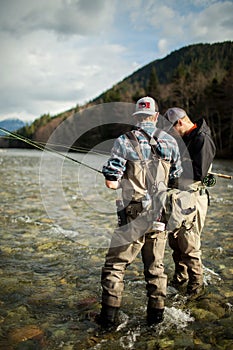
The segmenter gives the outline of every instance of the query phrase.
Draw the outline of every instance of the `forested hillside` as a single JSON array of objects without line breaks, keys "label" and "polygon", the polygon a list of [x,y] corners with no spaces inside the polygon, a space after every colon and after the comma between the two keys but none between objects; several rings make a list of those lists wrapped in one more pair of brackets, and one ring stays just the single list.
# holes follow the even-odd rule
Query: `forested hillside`
[{"label": "forested hillside", "polygon": [[[233,42],[223,42],[223,43],[191,45],[175,51],[164,58],[156,60],[143,67],[114,86],[84,106],[77,106],[57,116],[44,115],[31,125],[19,130],[23,135],[38,141],[46,142],[53,130],[65,119],[74,116],[76,112],[82,111],[89,107],[98,104],[113,102],[134,102],[139,98],[145,95],[149,95],[153,97],[158,101],[160,108],[160,112],[164,113],[166,109],[172,106],[178,106],[184,108],[194,121],[204,116],[211,128],[212,132],[217,148],[217,157],[232,158],[233,117]],[[107,130],[100,126],[97,130],[92,130],[77,141],[77,145],[81,146],[90,147],[107,138],[115,137],[122,131],[121,128],[108,128]],[[12,143],[7,142],[10,147]],[[68,124],[72,127],[72,122]],[[103,120],[103,125],[106,121],[107,120]]]}]

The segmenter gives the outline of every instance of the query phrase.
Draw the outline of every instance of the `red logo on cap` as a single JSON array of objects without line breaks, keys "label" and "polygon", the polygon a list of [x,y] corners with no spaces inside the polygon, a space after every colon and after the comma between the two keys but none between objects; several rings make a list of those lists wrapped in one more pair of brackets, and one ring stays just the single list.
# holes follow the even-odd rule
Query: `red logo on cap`
[{"label": "red logo on cap", "polygon": [[150,102],[140,102],[139,104],[139,108],[146,108],[150,109]]}]

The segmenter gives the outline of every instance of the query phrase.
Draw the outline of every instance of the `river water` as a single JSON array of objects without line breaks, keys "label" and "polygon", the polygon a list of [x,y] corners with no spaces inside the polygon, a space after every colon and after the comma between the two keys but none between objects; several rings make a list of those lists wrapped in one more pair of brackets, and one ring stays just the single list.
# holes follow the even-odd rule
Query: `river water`
[{"label": "river water", "polygon": [[[135,349],[233,349],[232,310],[233,300],[232,277],[232,235],[233,181],[217,177],[217,184],[209,190],[211,202],[202,236],[202,245],[205,283],[206,287],[205,294],[195,300],[188,301],[183,290],[177,291],[168,284],[168,294],[166,304],[164,321],[156,327],[146,327],[146,294],[142,263],[139,256],[126,272],[124,296],[120,316],[123,323],[113,332],[102,332],[95,321],[95,316],[99,313],[101,297],[100,274],[111,235],[116,224],[115,203],[117,193],[105,188],[102,175],[74,162],[33,150],[8,150],[0,150],[0,191],[1,195],[0,220],[1,245],[0,254],[0,350],[38,350]],[[107,157],[93,154],[72,154],[71,156],[100,170]],[[232,161],[215,160],[212,171],[233,174]],[[170,281],[173,274],[173,267],[170,250],[167,246],[165,257],[166,272]]]}]

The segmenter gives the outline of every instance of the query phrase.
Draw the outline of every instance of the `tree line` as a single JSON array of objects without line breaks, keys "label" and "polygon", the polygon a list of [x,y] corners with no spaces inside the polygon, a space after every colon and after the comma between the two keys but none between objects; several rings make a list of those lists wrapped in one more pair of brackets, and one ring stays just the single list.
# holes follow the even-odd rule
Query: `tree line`
[{"label": "tree line", "polygon": [[[135,103],[140,97],[148,95],[154,98],[158,103],[162,114],[169,108],[173,106],[177,106],[185,109],[190,118],[194,121],[202,117],[204,117],[209,125],[217,148],[217,157],[222,157],[231,158],[233,149],[232,143],[233,127],[233,42],[227,41],[222,43],[208,44],[197,44],[188,46],[173,52],[164,58],[156,60],[141,68],[117,84],[83,106],[76,105],[75,107],[56,116],[50,116],[50,114],[44,114],[30,125],[26,126],[19,131],[24,136],[39,141],[38,136],[42,137],[44,141],[57,125],[54,120],[58,117],[59,123],[76,113],[80,113],[88,107],[104,103],[119,102],[126,102]],[[94,134],[89,133],[78,142],[79,146],[86,145],[90,145],[90,138],[94,144],[101,141],[101,137],[108,138],[117,137],[117,131],[114,127],[114,135],[111,135],[112,128],[106,128],[102,127],[92,132]],[[119,127],[119,132],[123,130]]]}]

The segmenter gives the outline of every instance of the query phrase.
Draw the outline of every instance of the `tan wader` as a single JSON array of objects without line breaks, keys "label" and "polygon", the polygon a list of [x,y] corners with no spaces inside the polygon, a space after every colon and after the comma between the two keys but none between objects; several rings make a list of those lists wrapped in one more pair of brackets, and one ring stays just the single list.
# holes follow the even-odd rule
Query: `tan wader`
[{"label": "tan wader", "polygon": [[167,227],[169,232],[168,235],[168,242],[173,251],[173,258],[175,265],[174,283],[181,284],[188,281],[187,292],[190,294],[195,293],[203,284],[203,271],[201,257],[201,241],[200,237],[203,228],[208,206],[208,196],[206,191],[201,184],[201,182],[196,182],[190,186],[189,191],[171,190],[170,197],[170,216]]},{"label": "tan wader", "polygon": [[[166,231],[146,233],[147,230],[151,225],[145,217],[139,217],[135,220],[132,220],[129,215],[128,220],[131,221],[128,230],[124,231],[119,227],[115,230],[111,244],[111,245],[106,256],[105,264],[102,270],[102,275],[101,279],[103,291],[102,296],[102,302],[110,306],[120,307],[122,299],[122,293],[124,289],[124,277],[126,268],[134,261],[137,255],[141,252],[142,258],[144,265],[144,274],[146,282],[147,294],[149,301],[151,307],[160,309],[164,308],[164,300],[166,296],[167,277],[164,273],[164,266],[163,261],[167,235],[166,236]],[[125,239],[130,242],[123,245],[122,244],[122,237],[128,237]],[[135,236],[135,240],[131,242],[129,241],[134,238]]]},{"label": "tan wader", "polygon": [[[152,308],[163,309],[166,295],[167,277],[164,273],[164,266],[163,261],[167,236],[166,231],[152,231],[152,220],[145,213],[141,215],[143,210],[142,205],[142,199],[145,195],[148,188],[146,172],[146,166],[142,167],[141,161],[128,161],[126,174],[122,182],[122,192],[124,200],[129,203],[126,207],[126,213],[128,225],[115,229],[102,271],[101,281],[102,285],[102,303],[114,307],[120,307],[122,299],[122,294],[124,287],[124,277],[126,268],[130,265],[139,253],[140,251],[144,265],[144,274],[146,282],[147,294],[149,298],[148,304]],[[170,165],[163,161],[159,164],[160,170],[153,165],[153,161],[149,160],[147,165],[151,167],[151,173],[155,172],[154,179],[158,176],[162,179],[158,182],[165,187],[169,171],[167,170]]]}]

